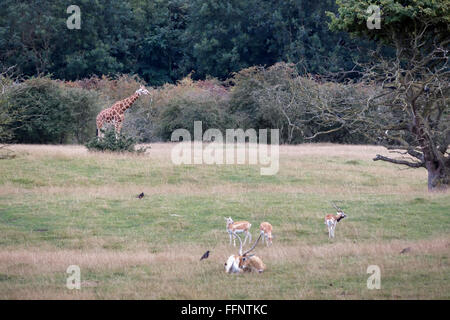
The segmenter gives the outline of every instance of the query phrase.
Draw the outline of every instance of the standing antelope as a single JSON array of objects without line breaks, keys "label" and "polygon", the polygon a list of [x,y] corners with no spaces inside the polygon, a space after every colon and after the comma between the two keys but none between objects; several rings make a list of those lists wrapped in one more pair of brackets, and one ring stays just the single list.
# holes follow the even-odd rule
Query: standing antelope
[{"label": "standing antelope", "polygon": [[233,238],[234,238],[234,246],[236,246],[236,233],[245,233],[244,246],[247,240],[247,237],[249,237],[249,242],[251,242],[252,238],[250,231],[251,225],[248,221],[238,221],[234,222],[231,217],[227,217],[229,218],[225,218],[227,224],[226,228],[230,238],[230,246]]},{"label": "standing antelope", "polygon": [[233,234],[239,239],[240,245],[239,254],[230,256],[225,264],[225,271],[228,273],[236,273],[256,271],[260,273],[264,271],[266,267],[262,260],[258,257],[254,255],[248,255],[256,246],[261,237],[261,233],[260,235],[251,248],[244,253],[242,251],[243,244],[241,238],[235,233]]},{"label": "standing antelope", "polygon": [[260,225],[260,233],[262,236],[262,242],[263,244],[265,239],[266,241],[267,246],[272,245],[272,226],[270,223],[266,222],[262,222]]},{"label": "standing antelope", "polygon": [[336,210],[337,210],[337,214],[335,215],[329,214],[325,216],[325,224],[327,225],[329,236],[329,238],[334,238],[335,234],[335,230],[336,226],[339,221],[347,216],[344,212],[333,203],[332,203]]}]

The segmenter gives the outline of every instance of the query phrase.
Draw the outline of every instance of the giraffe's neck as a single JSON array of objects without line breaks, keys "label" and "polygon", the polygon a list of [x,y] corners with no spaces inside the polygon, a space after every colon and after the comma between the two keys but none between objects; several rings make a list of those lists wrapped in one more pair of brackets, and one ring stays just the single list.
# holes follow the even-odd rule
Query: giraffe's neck
[{"label": "giraffe's neck", "polygon": [[134,94],[127,98],[123,100],[118,102],[115,107],[118,112],[120,113],[124,113],[127,109],[131,107],[135,101],[139,98],[139,94],[138,93],[134,93]]}]

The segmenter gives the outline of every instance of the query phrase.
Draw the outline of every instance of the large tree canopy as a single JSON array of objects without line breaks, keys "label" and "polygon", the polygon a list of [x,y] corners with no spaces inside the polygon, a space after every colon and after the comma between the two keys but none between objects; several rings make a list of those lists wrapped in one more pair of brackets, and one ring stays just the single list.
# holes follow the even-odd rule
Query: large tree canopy
[{"label": "large tree canopy", "polygon": [[330,33],[326,24],[326,10],[337,10],[334,0],[315,1],[305,0],[247,0],[117,0],[99,1],[81,0],[76,3],[81,9],[81,29],[68,29],[65,22],[70,15],[65,11],[72,1],[67,0],[27,1],[3,0],[0,9],[0,67],[17,66],[19,72],[27,76],[51,73],[55,78],[73,80],[96,75],[120,73],[131,73],[138,74],[151,84],[157,85],[178,80],[195,70],[194,79],[209,76],[224,78],[230,77],[232,73],[254,65],[271,65],[280,60],[297,64],[300,69],[319,74],[353,67],[353,61],[360,53],[356,50],[349,50],[365,43],[360,40],[352,40],[344,33]]},{"label": "large tree canopy", "polygon": [[[327,111],[343,122],[359,122],[361,131],[379,133],[373,137],[387,147],[403,154],[401,159],[378,155],[374,160],[387,161],[415,168],[425,167],[428,172],[428,186],[430,190],[447,188],[450,182],[450,160],[448,149],[450,142],[450,111],[448,106],[450,90],[450,71],[448,62],[450,45],[450,2],[429,0],[337,0],[339,8],[337,14],[332,14],[331,29],[345,31],[379,41],[380,45],[389,45],[395,47],[395,57],[391,59],[382,58],[375,53],[371,64],[366,66],[364,79],[379,88],[368,101],[367,108],[360,110],[345,107]],[[381,8],[381,29],[371,29],[367,27],[367,7],[376,4]]]},{"label": "large tree canopy", "polygon": [[[380,41],[386,44],[407,46],[412,35],[422,31],[424,26],[428,26],[426,33],[437,41],[447,38],[450,26],[450,1],[427,0],[335,0],[338,7],[337,13],[328,13],[332,20],[330,24],[331,29],[349,32],[354,35],[361,36]],[[367,25],[367,21],[369,17],[368,8],[373,5],[380,7],[380,12],[381,24],[379,29],[370,29]]]}]

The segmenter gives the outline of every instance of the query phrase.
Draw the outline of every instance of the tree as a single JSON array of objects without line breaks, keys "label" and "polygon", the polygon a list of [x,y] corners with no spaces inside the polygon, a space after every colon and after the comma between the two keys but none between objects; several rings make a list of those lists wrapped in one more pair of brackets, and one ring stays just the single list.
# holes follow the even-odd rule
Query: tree
[{"label": "tree", "polygon": [[325,10],[336,10],[335,0],[312,1],[308,0],[129,0],[106,0],[102,1],[80,0],[76,3],[81,12],[81,29],[68,29],[66,25],[68,16],[67,7],[73,3],[68,0],[26,1],[3,0],[0,9],[0,66],[9,67],[15,65],[24,76],[35,76],[49,74],[58,79],[76,80],[94,75],[110,75],[116,73],[136,73],[152,85],[161,85],[167,82],[174,83],[194,70],[194,78],[218,77],[223,80],[241,69],[257,65],[269,66],[279,61],[291,62],[313,73],[324,73],[354,66],[353,59],[361,55],[359,51],[347,49],[367,45],[359,40],[353,40],[344,32],[330,33],[325,22]]},{"label": "tree", "polygon": [[55,45],[54,41],[57,30],[57,20],[55,17],[55,4],[48,2],[44,2],[33,0],[25,2],[20,2],[8,0],[4,0],[0,8],[0,51],[1,63],[4,67],[17,66],[19,72],[30,74],[36,74],[45,73],[49,71],[52,65],[51,54]]},{"label": "tree", "polygon": [[187,2],[183,0],[160,0],[156,1],[140,1],[132,5],[135,13],[135,19],[141,34],[135,44],[133,50],[136,62],[133,71],[139,74],[145,80],[154,85],[162,85],[165,83],[172,83],[181,78],[184,72],[188,73],[190,70],[186,71],[185,64],[190,65],[190,60],[185,58],[187,58],[185,40]]},{"label": "tree", "polygon": [[[357,109],[344,106],[335,110],[321,106],[323,112],[347,125],[347,123],[359,123],[359,130],[370,135],[393,152],[402,153],[402,159],[378,155],[373,159],[408,166],[414,168],[425,168],[428,172],[428,190],[447,189],[450,182],[450,159],[448,149],[450,141],[449,80],[450,72],[448,63],[450,36],[450,1],[416,0],[336,0],[339,8],[337,14],[330,13],[331,19],[330,27],[334,30],[346,31],[378,42],[380,51],[383,44],[393,47],[395,51],[395,58],[389,59],[375,52],[371,64],[365,66],[364,81],[378,87],[367,101],[366,107]],[[370,29],[366,26],[369,14],[365,11],[372,3],[381,7],[381,29]]]},{"label": "tree", "polygon": [[0,9],[0,65],[8,66],[15,65],[23,75],[30,76],[50,73],[61,79],[75,79],[89,76],[93,74],[105,74],[128,71],[135,65],[135,61],[129,52],[136,40],[139,28],[136,24],[132,11],[128,2],[120,0],[97,1],[81,0],[77,2],[81,12],[81,29],[68,29],[65,22],[69,16],[66,10],[71,1],[41,1],[35,0],[25,1],[3,0]]},{"label": "tree", "polygon": [[325,73],[343,68],[351,68],[355,65],[352,60],[360,54],[357,50],[349,51],[348,48],[355,48],[358,43],[366,45],[363,41],[351,40],[347,33],[330,33],[325,22],[326,18],[325,11],[336,9],[334,0],[313,1],[307,0],[287,0],[283,1],[273,0],[191,0],[187,16],[187,24],[185,34],[189,67],[197,72],[193,76],[199,78],[209,75],[223,79],[230,77],[232,73],[254,66],[269,66],[280,61],[286,61],[296,64],[301,70],[306,69],[312,73]]},{"label": "tree", "polygon": [[20,111],[22,107],[15,108],[8,102],[8,94],[10,89],[14,84],[18,80],[13,67],[6,68],[0,72],[0,160],[14,158],[16,155],[14,151],[8,148],[7,143],[11,141],[14,137],[14,130],[20,126],[23,119],[20,115]]}]

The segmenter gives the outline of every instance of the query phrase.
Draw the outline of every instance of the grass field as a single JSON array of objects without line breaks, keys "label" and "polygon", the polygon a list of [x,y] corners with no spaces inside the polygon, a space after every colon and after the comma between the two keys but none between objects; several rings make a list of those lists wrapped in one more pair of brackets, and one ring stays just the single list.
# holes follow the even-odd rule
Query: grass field
[{"label": "grass field", "polygon": [[[0,299],[450,299],[450,193],[427,193],[425,170],[404,168],[387,163],[371,161],[375,154],[385,152],[382,148],[371,146],[351,146],[324,144],[280,147],[280,172],[274,176],[260,176],[258,166],[240,165],[192,165],[174,166],[170,160],[171,144],[153,144],[145,155],[121,155],[89,153],[81,146],[11,145],[18,155],[15,159],[0,160]],[[275,237],[273,247],[257,246],[256,251],[268,268],[263,274],[230,275],[225,273],[223,265],[229,255],[237,253],[237,248],[230,246],[224,216],[249,220],[252,224],[252,236],[256,240],[259,224],[264,221],[272,222]],[[335,201],[349,216],[336,227],[336,238],[330,241],[322,218],[328,213],[335,213],[329,201]],[[66,289],[67,268],[71,264],[81,268],[81,290]],[[369,265],[378,265],[381,270],[381,290],[368,290],[366,284],[369,276],[366,272]],[[199,258],[208,249],[212,251],[209,259],[200,262]],[[405,247],[412,248],[408,253],[399,254]],[[145,197],[140,200],[135,196],[144,191]]]}]

